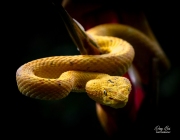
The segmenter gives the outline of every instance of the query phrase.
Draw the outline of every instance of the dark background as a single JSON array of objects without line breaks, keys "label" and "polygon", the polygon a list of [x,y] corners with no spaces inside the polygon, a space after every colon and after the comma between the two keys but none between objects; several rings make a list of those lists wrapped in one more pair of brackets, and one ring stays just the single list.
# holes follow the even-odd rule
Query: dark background
[{"label": "dark background", "polygon": [[[37,58],[55,55],[68,55],[79,54],[71,40],[62,21],[57,13],[53,9],[50,1],[23,1],[19,2],[7,3],[4,18],[7,23],[4,27],[7,38],[6,44],[4,48],[8,59],[4,60],[5,64],[5,72],[2,76],[6,81],[2,88],[5,87],[4,91],[1,93],[6,96],[1,100],[3,101],[1,119],[4,132],[8,132],[9,136],[12,132],[16,132],[13,136],[23,137],[22,133],[29,137],[42,136],[40,137],[55,136],[60,139],[61,135],[67,137],[74,136],[74,138],[88,136],[99,136],[102,138],[107,138],[99,123],[96,114],[94,101],[88,98],[86,94],[78,94],[72,93],[67,97],[59,101],[42,101],[25,97],[18,91],[16,83],[15,74],[18,67],[27,62]],[[158,4],[148,1],[143,3],[145,6],[150,5],[145,10],[150,25],[155,35],[171,62],[171,69],[161,78],[160,85],[159,105],[158,105],[155,119],[147,118],[147,121],[151,121],[154,127],[158,125],[164,127],[168,125],[171,129],[171,133],[175,133],[178,132],[178,125],[179,121],[178,116],[179,109],[178,106],[179,98],[178,98],[180,82],[179,47],[179,10],[177,7],[177,3],[170,2]],[[150,126],[147,126],[137,131],[144,131],[147,129],[147,133],[154,134],[154,128],[148,128]],[[8,71],[9,75],[6,75]]]}]

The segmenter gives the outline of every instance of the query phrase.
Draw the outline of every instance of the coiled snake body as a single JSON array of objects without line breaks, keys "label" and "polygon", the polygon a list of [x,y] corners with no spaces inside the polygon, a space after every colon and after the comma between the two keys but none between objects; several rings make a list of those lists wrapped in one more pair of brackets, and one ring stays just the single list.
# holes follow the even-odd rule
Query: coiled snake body
[{"label": "coiled snake body", "polygon": [[[16,78],[19,91],[25,95],[33,98],[49,100],[61,99],[67,96],[71,91],[78,92],[82,92],[86,91],[89,97],[98,102],[105,105],[115,108],[120,108],[127,104],[129,94],[131,90],[131,84],[129,80],[121,76],[126,73],[128,69],[132,63],[134,58],[134,43],[136,47],[135,51],[142,48],[146,51],[151,50],[149,54],[145,54],[151,57],[155,54],[162,60],[162,65],[166,67],[169,63],[163,61],[165,56],[162,51],[161,48],[157,47],[152,48],[153,45],[150,45],[151,49],[147,44],[149,43],[143,43],[137,47],[138,41],[141,42],[143,37],[141,37],[133,43],[133,41],[129,43],[124,40],[116,37],[127,36],[126,40],[128,41],[128,35],[130,40],[136,35],[140,33],[130,27],[129,27],[118,24],[104,24],[91,29],[87,33],[92,35],[92,36],[99,46],[102,53],[101,55],[87,55],[65,56],[56,56],[38,59],[27,63],[23,65],[17,70],[16,74]],[[142,60],[142,66],[147,65],[148,60]],[[117,32],[120,32],[124,35],[116,35]],[[141,67],[138,61],[137,66]],[[129,37],[129,31],[131,35]],[[159,53],[153,53],[157,51]]]}]

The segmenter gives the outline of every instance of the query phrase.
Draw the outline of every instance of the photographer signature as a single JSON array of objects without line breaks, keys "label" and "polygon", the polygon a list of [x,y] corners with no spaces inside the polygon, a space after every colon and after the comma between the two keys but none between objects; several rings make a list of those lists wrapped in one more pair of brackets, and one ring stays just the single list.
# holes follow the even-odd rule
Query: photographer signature
[{"label": "photographer signature", "polygon": [[163,128],[159,126],[161,125],[157,125],[154,129],[156,132],[157,133],[170,133],[171,131],[170,132],[170,127],[168,125]]}]

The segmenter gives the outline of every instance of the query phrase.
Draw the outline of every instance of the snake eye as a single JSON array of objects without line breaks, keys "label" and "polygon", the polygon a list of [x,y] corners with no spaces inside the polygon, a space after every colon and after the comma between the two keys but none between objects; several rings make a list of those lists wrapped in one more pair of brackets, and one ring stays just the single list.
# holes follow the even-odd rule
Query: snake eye
[{"label": "snake eye", "polygon": [[107,93],[105,89],[104,91],[104,95],[107,96]]}]

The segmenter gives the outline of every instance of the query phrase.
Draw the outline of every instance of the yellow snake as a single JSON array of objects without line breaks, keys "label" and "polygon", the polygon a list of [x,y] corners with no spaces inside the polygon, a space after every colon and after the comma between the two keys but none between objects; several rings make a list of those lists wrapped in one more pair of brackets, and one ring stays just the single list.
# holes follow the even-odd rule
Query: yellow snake
[{"label": "yellow snake", "polygon": [[[131,84],[129,80],[123,76],[127,71],[133,62],[137,69],[141,71],[143,76],[146,81],[148,80],[148,76],[146,75],[148,71],[150,60],[152,57],[156,57],[160,60],[159,63],[161,69],[165,69],[170,65],[165,55],[159,46],[153,42],[143,34],[137,30],[131,27],[119,24],[103,24],[90,29],[86,33],[90,34],[98,45],[102,55],[86,55],[64,56],[55,56],[37,59],[27,63],[23,65],[17,70],[16,75],[17,85],[20,92],[25,95],[30,97],[39,99],[50,100],[61,99],[65,97],[71,92],[85,92],[86,90],[88,96],[97,102],[101,104],[109,106],[115,108],[120,108],[126,105],[131,88]],[[146,55],[145,59],[142,58]],[[137,51],[137,53],[134,58],[134,56]],[[124,37],[124,39],[120,39]]]}]

